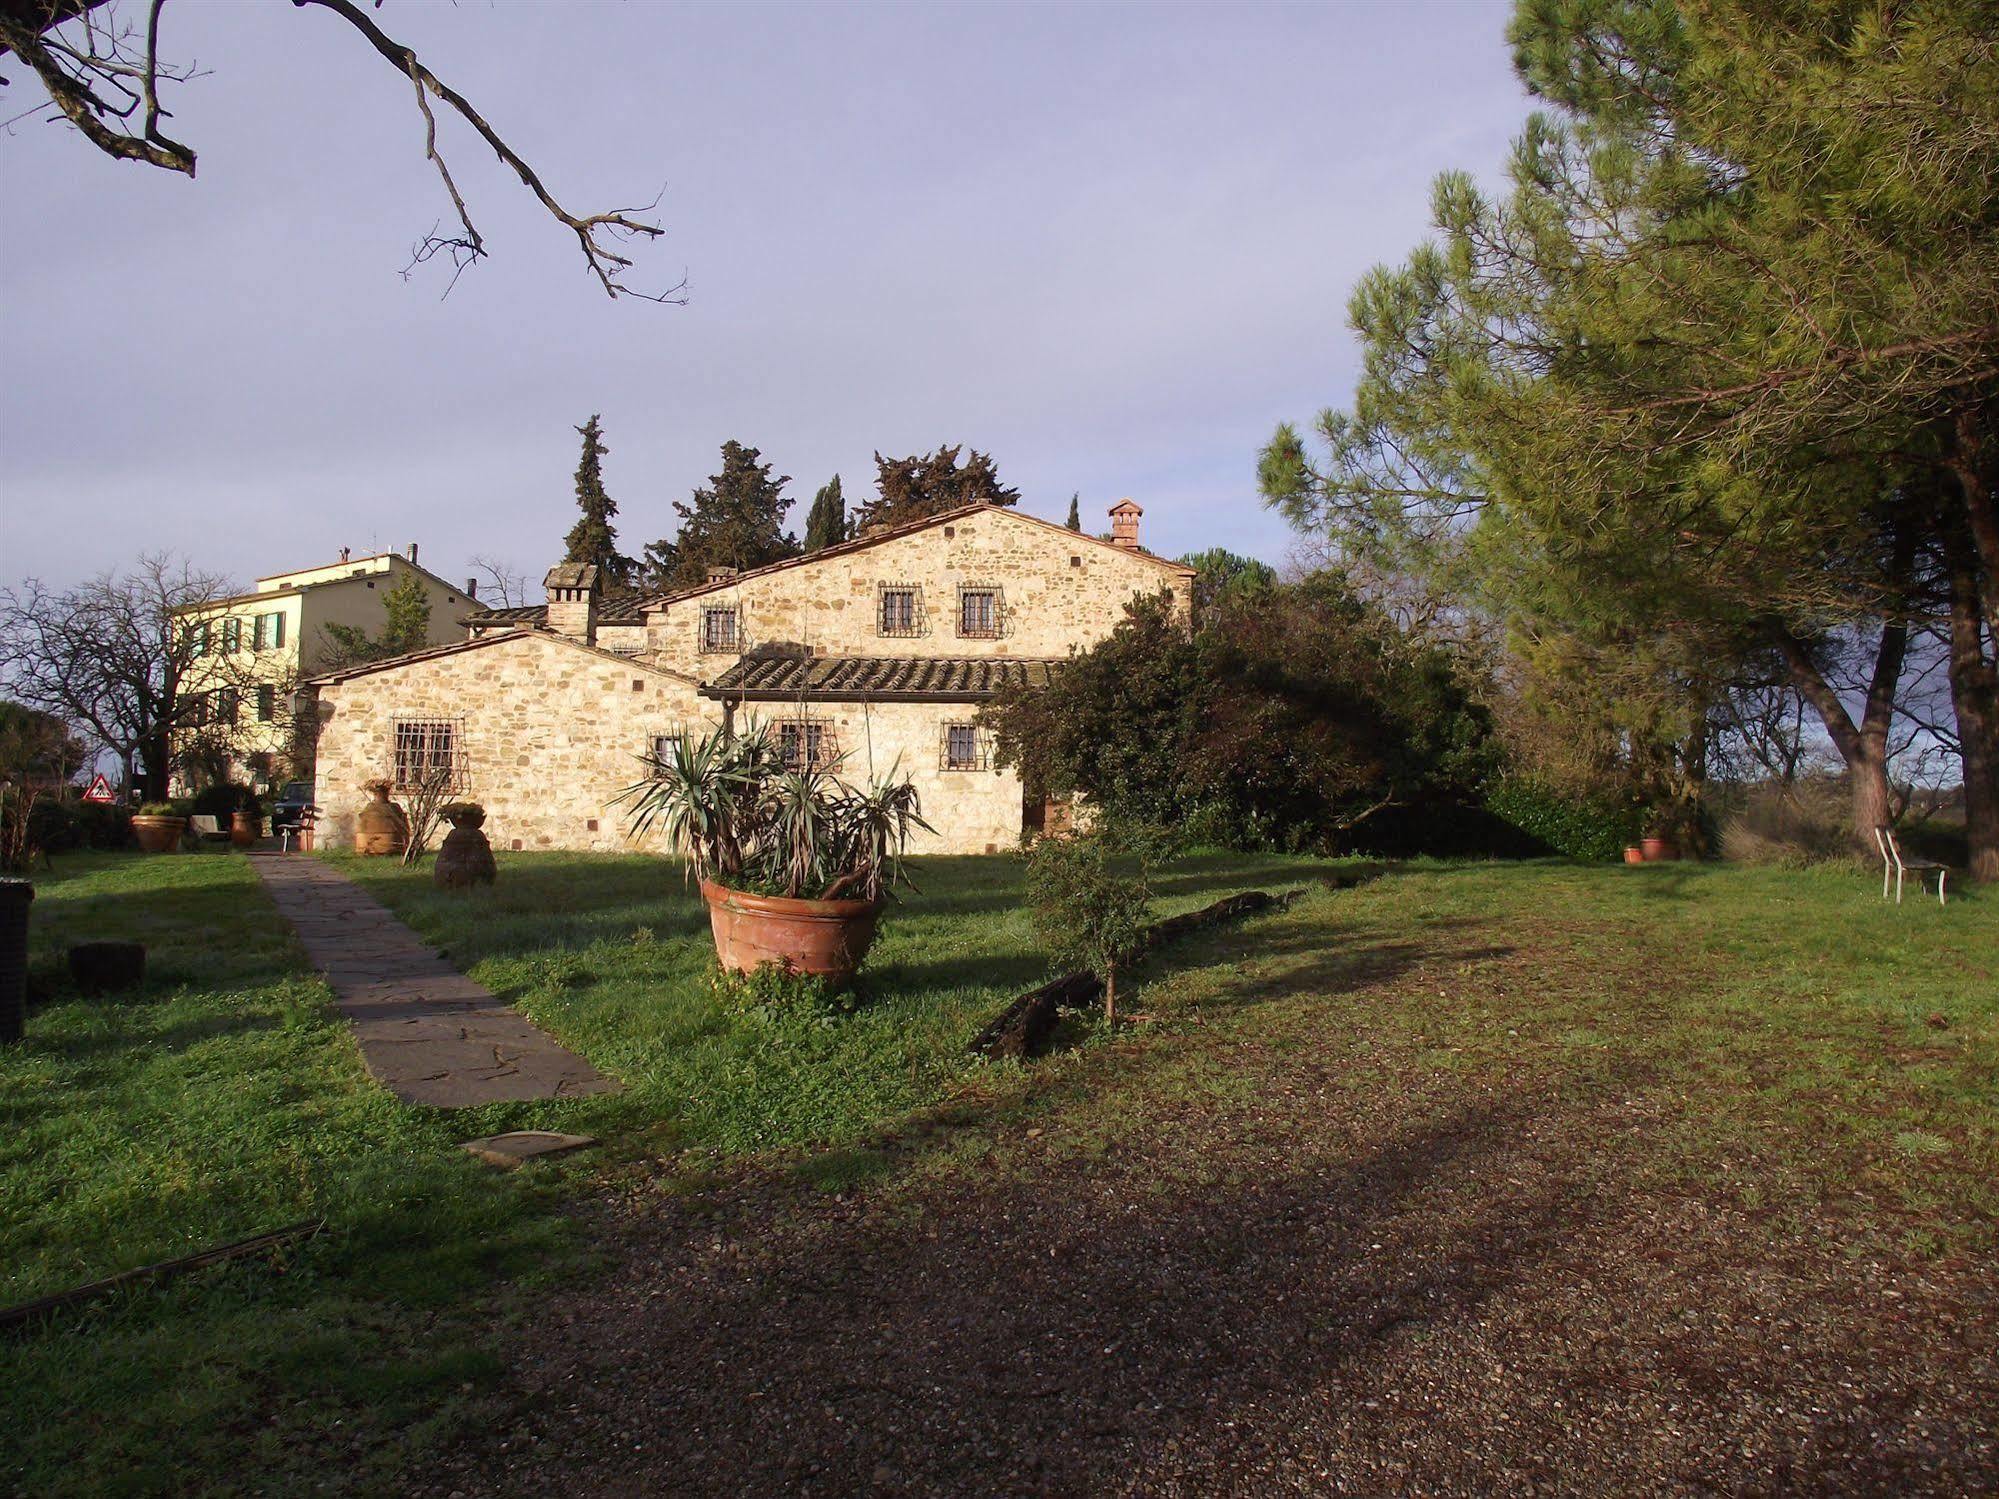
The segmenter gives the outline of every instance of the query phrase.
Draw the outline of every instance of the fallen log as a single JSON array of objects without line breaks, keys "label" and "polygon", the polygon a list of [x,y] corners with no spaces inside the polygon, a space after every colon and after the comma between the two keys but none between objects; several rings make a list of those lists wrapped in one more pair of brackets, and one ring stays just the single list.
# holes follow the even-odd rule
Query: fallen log
[{"label": "fallen log", "polygon": [[[969,1049],[973,1054],[993,1058],[1038,1056],[1046,1047],[1061,1010],[1086,1008],[1102,998],[1102,979],[1087,970],[1079,970],[1057,978],[1018,997],[973,1039]],[[1170,917],[1147,927],[1134,957],[1196,931],[1288,903],[1302,892],[1294,890],[1279,893],[1257,890],[1226,897],[1198,910]]]},{"label": "fallen log", "polygon": [[126,1271],[40,1298],[0,1310],[0,1332],[12,1332],[47,1313],[101,1296],[119,1288],[145,1281],[164,1279],[202,1267],[277,1250],[310,1239],[324,1228],[324,1219],[314,1219],[213,1247],[196,1253]]}]

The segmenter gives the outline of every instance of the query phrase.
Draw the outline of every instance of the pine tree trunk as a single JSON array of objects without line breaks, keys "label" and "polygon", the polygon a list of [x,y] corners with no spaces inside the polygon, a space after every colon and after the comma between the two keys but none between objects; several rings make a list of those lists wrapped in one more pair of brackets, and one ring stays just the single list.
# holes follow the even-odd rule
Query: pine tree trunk
[{"label": "pine tree trunk", "polygon": [[1107,1026],[1114,1026],[1116,1021],[1115,972],[1114,964],[1106,967],[1105,986],[1105,1017]]},{"label": "pine tree trunk", "polygon": [[1950,590],[1950,634],[1949,679],[1958,732],[1963,781],[1970,876],[1976,882],[1999,882],[1999,673],[1985,653],[1982,609],[1975,562],[1961,539],[1946,533]]},{"label": "pine tree trunk", "polygon": [[1800,642],[1787,631],[1779,631],[1779,641],[1794,685],[1816,712],[1845,767],[1849,777],[1851,826],[1855,838],[1864,851],[1874,851],[1874,829],[1889,822],[1893,803],[1887,763],[1895,694],[1906,654],[1908,635],[1906,621],[1895,621],[1884,626],[1862,720],[1856,725],[1838,696]]}]

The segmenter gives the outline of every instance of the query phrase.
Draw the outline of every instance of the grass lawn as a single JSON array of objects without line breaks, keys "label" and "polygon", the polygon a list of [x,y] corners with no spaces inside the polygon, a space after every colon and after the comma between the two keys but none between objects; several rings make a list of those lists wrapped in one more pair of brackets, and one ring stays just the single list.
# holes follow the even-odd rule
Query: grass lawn
[{"label": "grass lawn", "polygon": [[[922,893],[891,914],[870,964],[869,1003],[853,1017],[732,1015],[709,990],[705,916],[673,871],[642,857],[501,854],[500,886],[468,897],[433,893],[424,874],[343,859],[342,866],[469,972],[626,1085],[616,1096],[441,1114],[404,1107],[368,1081],[329,1000],[239,856],[69,856],[36,884],[32,969],[49,995],[0,1072],[0,1300],[10,1302],[305,1217],[325,1217],[329,1230],[279,1267],[243,1265],[132,1293],[0,1345],[0,1374],[15,1397],[0,1474],[37,1493],[286,1488],[285,1474],[384,1488],[410,1454],[480,1420],[504,1372],[508,1320],[592,1255],[564,1203],[606,1182],[669,1179],[685,1194],[747,1157],[832,1188],[916,1176],[1025,1169],[1007,1142],[1032,1118],[1084,1157],[1199,1100],[1257,1088],[1245,1045],[1337,1052],[1342,1089],[1402,1087],[1412,1065],[1445,1081],[1526,1077],[1581,1101],[1613,1088],[1650,1100],[1648,1166],[1660,1185],[1723,1190],[1783,1222],[1835,1208],[1857,1237],[1932,1258],[1992,1252],[1999,1160],[1999,906],[1991,899],[1885,907],[1866,876],[1693,867],[1411,866],[1353,891],[1314,890],[1288,911],[1193,940],[1156,963],[1136,1001],[1151,1019],[1113,1043],[1081,1026],[1073,1050],[1026,1068],[967,1060],[964,1042],[1006,999],[1042,976],[1019,905],[1019,867],[1009,859],[921,860]],[[139,937],[152,947],[147,990],[115,1001],[76,998],[60,978],[61,944],[90,937]],[[1250,886],[1309,884],[1326,869],[1313,861],[1231,856],[1186,860],[1162,882],[1167,911]],[[602,1134],[605,1151],[514,1174],[494,1173],[452,1148],[469,1135],[534,1124]],[[897,1151],[892,1142],[942,1105],[973,1122],[933,1151]]]}]

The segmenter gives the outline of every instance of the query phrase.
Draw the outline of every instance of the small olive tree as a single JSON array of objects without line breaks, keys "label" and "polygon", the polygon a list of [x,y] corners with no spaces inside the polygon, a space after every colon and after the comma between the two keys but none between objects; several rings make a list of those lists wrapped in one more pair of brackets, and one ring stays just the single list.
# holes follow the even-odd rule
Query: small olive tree
[{"label": "small olive tree", "polygon": [[1106,1023],[1115,1024],[1117,971],[1136,957],[1150,921],[1151,867],[1161,848],[1156,837],[1118,829],[1103,828],[1074,836],[1041,838],[1028,852],[1032,919],[1037,936],[1057,965],[1082,967],[1103,978]]}]

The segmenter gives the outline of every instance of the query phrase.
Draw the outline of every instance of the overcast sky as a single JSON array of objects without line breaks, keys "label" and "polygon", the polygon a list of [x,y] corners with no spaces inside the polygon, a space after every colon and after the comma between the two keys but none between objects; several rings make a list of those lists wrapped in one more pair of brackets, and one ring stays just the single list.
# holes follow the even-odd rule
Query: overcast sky
[{"label": "overcast sky", "polygon": [[[792,481],[799,530],[814,488],[837,470],[852,503],[872,492],[873,458],[963,441],[989,452],[1030,511],[1059,520],[1075,490],[1093,530],[1121,495],[1145,506],[1145,542],[1169,555],[1216,544],[1281,561],[1292,540],[1255,497],[1254,454],[1275,423],[1347,399],[1358,359],[1343,307],[1356,276],[1423,237],[1430,179],[1455,166],[1493,180],[1529,105],[1507,66],[1504,3],[1176,7],[421,3],[393,0],[374,15],[479,107],[574,212],[660,199],[666,240],[641,255],[640,280],[690,283],[684,308],[605,299],[574,246],[455,120],[441,121],[441,143],[493,253],[445,298],[437,268],[398,278],[410,244],[448,208],[423,156],[411,89],[335,17],[272,0],[172,1],[161,51],[210,71],[171,93],[169,132],[200,152],[197,181],[101,157],[64,126],[24,123],[0,139],[0,581],[66,581],[164,547],[238,579],[417,540],[430,566],[456,578],[474,553],[497,554],[539,581],[572,521],[578,422],[601,412],[625,550],[672,531],[671,505],[716,469],[723,439],[755,445]],[[7,113],[27,107],[36,84],[8,59]]]}]

